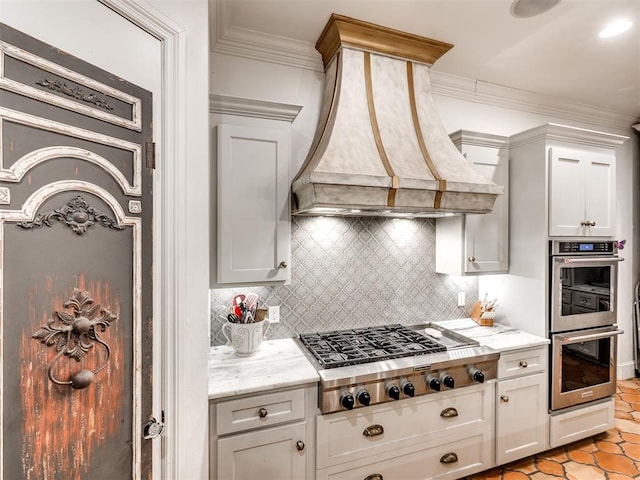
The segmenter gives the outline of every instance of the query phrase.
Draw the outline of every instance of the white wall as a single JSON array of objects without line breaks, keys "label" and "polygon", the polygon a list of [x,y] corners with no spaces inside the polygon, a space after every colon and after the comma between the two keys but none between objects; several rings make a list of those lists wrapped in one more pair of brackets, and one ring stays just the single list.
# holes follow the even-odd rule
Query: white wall
[{"label": "white wall", "polygon": [[[638,183],[636,165],[638,157],[637,139],[630,127],[622,130],[603,123],[599,124],[599,118],[594,115],[588,117],[568,111],[565,118],[560,112],[553,115],[532,112],[546,111],[545,108],[530,108],[528,112],[514,108],[499,107],[471,100],[435,94],[435,100],[446,129],[451,132],[461,129],[508,136],[539,125],[550,122],[626,135],[632,137],[617,152],[617,188],[618,198],[617,239],[627,239],[627,248],[620,253],[627,260],[621,264],[620,273],[619,321],[621,328],[628,333],[621,337],[619,348],[620,378],[633,376],[632,362],[633,358],[632,339],[632,293],[638,274],[635,266],[638,262],[634,237],[633,217],[634,213],[633,202]],[[316,72],[216,54],[211,55],[212,72],[211,83],[211,93],[301,105],[303,109],[293,125],[294,137],[290,172],[293,177],[304,160],[313,136],[318,115],[322,80],[323,75]],[[480,280],[480,291],[500,279],[493,277]],[[571,120],[582,117],[581,121]],[[610,118],[607,114],[601,118]]]}]

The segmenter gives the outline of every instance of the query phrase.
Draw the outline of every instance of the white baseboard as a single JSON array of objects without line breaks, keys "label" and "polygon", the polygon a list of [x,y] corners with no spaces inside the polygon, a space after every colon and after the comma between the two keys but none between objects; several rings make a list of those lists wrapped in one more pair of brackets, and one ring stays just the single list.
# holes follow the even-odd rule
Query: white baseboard
[{"label": "white baseboard", "polygon": [[617,376],[618,380],[623,380],[635,377],[635,365],[633,361],[623,363],[619,363],[617,367]]}]

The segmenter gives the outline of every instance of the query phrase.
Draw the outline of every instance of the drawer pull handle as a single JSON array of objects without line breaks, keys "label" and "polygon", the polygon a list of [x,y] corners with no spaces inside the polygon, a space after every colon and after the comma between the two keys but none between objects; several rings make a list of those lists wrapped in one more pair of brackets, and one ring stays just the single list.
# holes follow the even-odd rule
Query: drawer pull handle
[{"label": "drawer pull handle", "polygon": [[450,464],[458,462],[458,458],[457,454],[453,452],[451,452],[444,454],[440,459],[440,463],[446,464]]},{"label": "drawer pull handle", "polygon": [[366,437],[372,437],[381,435],[384,433],[384,429],[382,425],[376,424],[375,424],[368,427],[363,431],[363,435]]},{"label": "drawer pull handle", "polygon": [[264,408],[260,408],[258,412],[258,416],[263,419],[267,417],[268,413],[268,411]]},{"label": "drawer pull handle", "polygon": [[298,451],[300,451],[304,450],[305,446],[305,443],[303,441],[299,440],[296,443],[296,447]]},{"label": "drawer pull handle", "polygon": [[501,395],[501,397],[500,397],[502,402],[507,403],[509,402],[509,396],[505,395]]},{"label": "drawer pull handle", "polygon": [[365,479],[363,480],[383,480],[383,476],[380,474],[376,473],[365,477]]},{"label": "drawer pull handle", "polygon": [[440,416],[445,418],[449,418],[456,417],[459,415],[457,409],[452,407],[448,407],[441,411]]},{"label": "drawer pull handle", "polygon": [[528,363],[525,361],[523,360],[519,362],[519,366],[522,368],[526,368],[528,367]]}]

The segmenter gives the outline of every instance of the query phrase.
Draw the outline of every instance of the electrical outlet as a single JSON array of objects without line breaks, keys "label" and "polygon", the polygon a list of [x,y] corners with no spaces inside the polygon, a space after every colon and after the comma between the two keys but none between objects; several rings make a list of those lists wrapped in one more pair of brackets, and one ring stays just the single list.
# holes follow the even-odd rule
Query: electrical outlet
[{"label": "electrical outlet", "polygon": [[459,307],[464,307],[466,303],[465,292],[459,292],[458,295],[457,302]]},{"label": "electrical outlet", "polygon": [[276,323],[280,322],[280,306],[269,306],[268,309],[268,319],[269,323]]}]

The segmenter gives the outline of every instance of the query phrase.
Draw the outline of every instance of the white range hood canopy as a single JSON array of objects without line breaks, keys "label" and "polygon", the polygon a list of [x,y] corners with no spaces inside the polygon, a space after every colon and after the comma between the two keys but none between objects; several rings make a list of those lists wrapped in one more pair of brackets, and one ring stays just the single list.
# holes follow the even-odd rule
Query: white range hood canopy
[{"label": "white range hood canopy", "polygon": [[293,182],[294,215],[342,215],[437,216],[464,213],[486,213],[491,211],[496,198],[504,190],[476,171],[455,147],[443,126],[431,95],[429,68],[436,60],[450,49],[453,45],[401,32],[339,15],[333,14],[316,44],[325,64],[325,85],[318,127],[308,156]]}]

